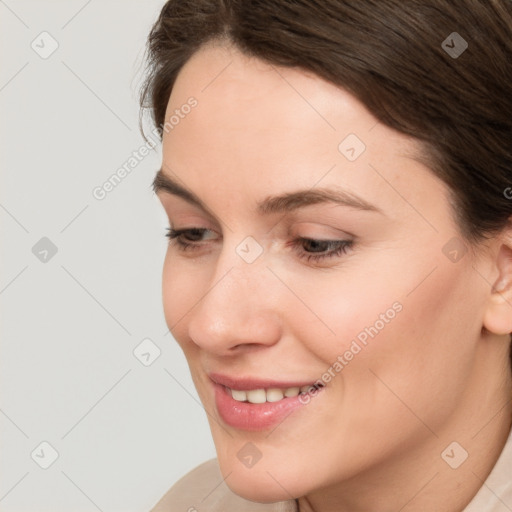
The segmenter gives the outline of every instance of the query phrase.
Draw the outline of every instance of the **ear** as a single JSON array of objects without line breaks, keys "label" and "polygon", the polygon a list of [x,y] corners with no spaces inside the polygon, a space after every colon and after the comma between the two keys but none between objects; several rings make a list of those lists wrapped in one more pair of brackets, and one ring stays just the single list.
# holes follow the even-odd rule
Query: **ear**
[{"label": "ear", "polygon": [[512,333],[512,229],[509,224],[499,238],[499,247],[495,258],[494,265],[498,275],[494,282],[492,287],[484,317],[484,327],[489,331],[498,335],[503,335]]}]

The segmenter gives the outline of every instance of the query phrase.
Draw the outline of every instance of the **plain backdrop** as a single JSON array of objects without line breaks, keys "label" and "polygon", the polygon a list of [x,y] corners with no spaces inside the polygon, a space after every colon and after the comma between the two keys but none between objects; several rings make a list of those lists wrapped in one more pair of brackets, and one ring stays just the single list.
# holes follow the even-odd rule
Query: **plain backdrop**
[{"label": "plain backdrop", "polygon": [[0,194],[1,257],[0,288],[1,333],[0,360],[0,512],[108,512],[148,511],[181,475],[215,454],[206,415],[199,402],[183,354],[168,331],[162,309],[161,274],[166,245],[166,216],[150,186],[162,159],[159,144],[99,200],[94,193],[145,144],[138,127],[138,101],[146,37],[163,4],[163,0],[0,0],[0,155],[1,171]]}]

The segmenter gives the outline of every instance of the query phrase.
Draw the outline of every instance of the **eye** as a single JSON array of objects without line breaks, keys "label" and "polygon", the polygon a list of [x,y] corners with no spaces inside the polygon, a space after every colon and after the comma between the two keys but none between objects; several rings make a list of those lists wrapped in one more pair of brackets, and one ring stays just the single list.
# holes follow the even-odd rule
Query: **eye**
[{"label": "eye", "polygon": [[[335,257],[338,257],[347,252],[347,251],[353,244],[353,240],[322,240],[299,237],[291,241],[291,244],[301,258],[305,259],[308,261],[319,261]],[[312,251],[304,251],[303,248],[312,248]]]},{"label": "eye", "polygon": [[176,244],[178,245],[178,249],[184,251],[192,249],[192,250],[197,249],[199,244],[197,242],[201,241],[200,239],[203,234],[209,230],[205,228],[196,228],[174,229],[168,226],[167,231],[168,231],[165,236],[169,238],[170,242],[175,240]]},{"label": "eye", "polygon": [[[339,257],[347,252],[353,245],[353,240],[326,240],[297,237],[289,242],[287,245],[292,247],[301,259],[317,262],[335,257]],[[179,251],[198,250],[203,243],[202,237],[206,232],[215,233],[207,228],[194,228],[174,229],[168,226],[166,235],[171,241],[175,241]]]}]

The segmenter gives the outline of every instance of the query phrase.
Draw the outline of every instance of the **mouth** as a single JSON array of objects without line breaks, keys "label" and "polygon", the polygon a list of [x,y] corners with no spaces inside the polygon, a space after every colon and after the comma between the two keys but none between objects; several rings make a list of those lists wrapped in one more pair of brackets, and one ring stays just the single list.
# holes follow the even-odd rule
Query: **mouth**
[{"label": "mouth", "polygon": [[315,391],[324,386],[316,383],[299,387],[297,386],[284,388],[272,387],[267,389],[263,388],[250,390],[242,390],[234,389],[224,386],[228,393],[230,393],[233,399],[240,402],[248,402],[254,404],[258,404],[268,402],[277,402],[287,398],[297,397],[300,394],[304,395]]},{"label": "mouth", "polygon": [[234,428],[245,430],[263,430],[273,427],[294,411],[309,404],[312,400],[316,400],[325,386],[319,381],[307,383],[303,381],[283,382],[249,378],[234,379],[230,377],[213,374],[209,374],[214,390],[216,407],[220,417],[225,423]]}]

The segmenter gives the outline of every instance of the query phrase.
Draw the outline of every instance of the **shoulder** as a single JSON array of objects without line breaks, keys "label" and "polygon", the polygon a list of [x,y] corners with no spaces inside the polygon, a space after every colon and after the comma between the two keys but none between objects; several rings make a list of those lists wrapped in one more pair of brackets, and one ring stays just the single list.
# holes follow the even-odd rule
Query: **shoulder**
[{"label": "shoulder", "polygon": [[203,462],[184,476],[172,486],[151,510],[150,512],[173,512],[178,511],[191,512],[296,512],[294,501],[265,504],[259,504],[242,498],[231,491],[224,481],[216,458]]}]

